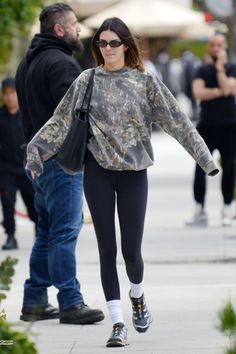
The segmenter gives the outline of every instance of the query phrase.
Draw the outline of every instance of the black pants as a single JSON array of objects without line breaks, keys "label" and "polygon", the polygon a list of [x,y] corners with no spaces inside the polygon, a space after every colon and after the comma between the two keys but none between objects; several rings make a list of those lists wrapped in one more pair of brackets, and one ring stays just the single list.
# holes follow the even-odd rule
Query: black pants
[{"label": "black pants", "polygon": [[[200,123],[197,127],[198,131],[205,141],[211,153],[216,149],[219,151],[221,158],[222,173],[221,188],[223,199],[225,204],[230,204],[233,199],[234,188],[235,178],[235,157],[236,135],[236,124],[229,124],[213,126],[207,125]],[[206,187],[206,177],[204,172],[197,164],[196,167],[194,181],[194,197],[197,202],[203,205],[205,201]]]},{"label": "black pants", "polygon": [[147,200],[147,191],[148,187],[146,170],[138,171],[113,171],[101,168],[89,152],[88,154],[85,165],[84,182],[84,189],[86,198],[91,214],[95,229],[99,249],[101,272],[101,279],[106,301],[120,299],[120,290],[116,265],[117,249],[115,227],[115,209],[116,203],[120,227],[122,254],[125,262],[126,270],[129,279],[132,283],[139,284],[143,279],[143,274],[144,266],[141,252],[141,248]]},{"label": "black pants", "polygon": [[7,235],[14,235],[16,226],[15,225],[15,213],[16,193],[18,189],[21,194],[23,200],[25,204],[30,218],[33,222],[37,223],[37,214],[34,207],[34,190],[31,183],[25,174],[20,174],[2,173],[1,171],[0,178],[0,191],[2,207],[3,215],[3,226]]}]

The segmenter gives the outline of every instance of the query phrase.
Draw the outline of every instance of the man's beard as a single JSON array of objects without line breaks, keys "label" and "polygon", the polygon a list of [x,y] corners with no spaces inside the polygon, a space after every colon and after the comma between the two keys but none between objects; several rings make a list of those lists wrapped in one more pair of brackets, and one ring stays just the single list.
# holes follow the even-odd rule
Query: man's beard
[{"label": "man's beard", "polygon": [[82,42],[79,38],[71,38],[68,34],[65,34],[64,38],[63,36],[63,39],[69,46],[71,50],[76,52],[78,53],[82,53],[84,50],[84,46]]},{"label": "man's beard", "polygon": [[210,55],[210,56],[214,63],[216,63],[216,62],[218,58],[216,55]]}]

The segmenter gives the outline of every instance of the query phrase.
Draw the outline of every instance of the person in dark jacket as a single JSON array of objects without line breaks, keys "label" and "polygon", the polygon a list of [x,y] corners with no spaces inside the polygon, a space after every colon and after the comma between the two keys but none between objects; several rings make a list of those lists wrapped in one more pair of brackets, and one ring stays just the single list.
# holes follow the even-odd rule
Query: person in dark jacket
[{"label": "person in dark jacket", "polygon": [[0,192],[2,207],[3,220],[2,224],[8,239],[2,247],[3,250],[11,250],[19,248],[15,236],[16,227],[15,218],[16,191],[19,190],[26,207],[30,218],[36,225],[37,219],[37,214],[34,207],[34,190],[31,183],[27,177],[23,166],[24,154],[22,146],[25,142],[22,123],[15,86],[15,80],[11,77],[7,77],[2,82],[2,93],[3,105],[0,109]]},{"label": "person in dark jacket", "polygon": [[[75,249],[78,235],[83,223],[82,205],[83,197],[83,173],[81,172],[72,176],[65,173],[53,157],[45,163],[44,174],[33,182],[35,186],[35,205],[39,216],[37,237],[30,257],[30,277],[25,281],[23,305],[21,319],[25,321],[60,318],[60,323],[77,324],[88,324],[100,321],[104,318],[103,312],[97,309],[92,309],[85,305],[79,282],[76,276],[76,268]],[[23,117],[25,136],[28,141],[44,124],[53,114],[56,107],[72,83],[80,73],[81,69],[77,62],[72,56],[73,51],[81,51],[82,45],[79,36],[80,28],[76,17],[71,7],[62,3],[57,3],[45,7],[40,15],[40,33],[35,35],[25,56],[17,69],[16,78],[16,85],[20,107]],[[47,288],[53,285],[58,289],[58,296],[59,310],[48,303]]]}]

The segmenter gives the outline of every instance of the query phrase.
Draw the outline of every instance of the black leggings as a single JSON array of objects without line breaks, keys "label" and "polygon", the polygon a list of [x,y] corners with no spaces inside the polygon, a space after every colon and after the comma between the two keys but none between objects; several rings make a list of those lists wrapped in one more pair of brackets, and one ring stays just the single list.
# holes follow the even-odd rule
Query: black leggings
[{"label": "black leggings", "polygon": [[[229,124],[213,126],[205,125],[201,123],[197,127],[198,131],[205,141],[211,153],[216,149],[219,151],[221,158],[222,173],[221,188],[223,199],[225,204],[230,204],[233,199],[234,186],[235,178],[235,156],[236,128],[236,124]],[[206,188],[206,179],[204,171],[197,165],[196,166],[194,182],[194,197],[197,203],[204,205],[205,200]]]},{"label": "black leggings", "polygon": [[114,171],[105,169],[99,166],[89,152],[86,159],[84,175],[84,187],[85,195],[91,214],[96,234],[100,258],[101,274],[101,279],[106,301],[120,299],[120,290],[116,264],[117,249],[115,227],[115,206],[117,203],[117,208],[121,234],[121,247],[128,277],[131,282],[137,284],[143,280],[144,265],[141,253],[141,248],[147,200],[147,193],[148,187],[146,170],[138,171]]}]

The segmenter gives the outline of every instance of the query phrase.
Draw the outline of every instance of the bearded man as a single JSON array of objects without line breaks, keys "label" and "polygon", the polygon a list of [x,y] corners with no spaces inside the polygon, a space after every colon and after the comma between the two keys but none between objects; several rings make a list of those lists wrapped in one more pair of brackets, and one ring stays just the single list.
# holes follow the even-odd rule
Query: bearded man
[{"label": "bearded man", "polygon": [[[83,296],[80,290],[80,284],[76,277],[76,268],[75,249],[78,235],[83,223],[82,207],[83,193],[83,173],[81,172],[72,176],[65,173],[54,157],[44,163],[44,172],[42,176],[33,180],[35,191],[35,205],[38,215],[37,237],[33,247],[30,259],[30,275],[24,285],[24,295],[21,320],[27,321],[59,318],[60,323],[79,324],[89,324],[103,320],[104,316],[102,311],[89,308],[84,302]],[[40,33],[35,35],[23,59],[18,68],[16,76],[16,86],[20,108],[23,118],[24,132],[27,143],[34,135],[48,120],[72,83],[77,78],[82,70],[72,55],[74,51],[81,51],[83,47],[79,37],[80,27],[75,14],[71,7],[63,3],[57,3],[45,7],[40,15]],[[49,304],[47,290],[51,286],[58,288],[58,297],[59,310]]]}]

